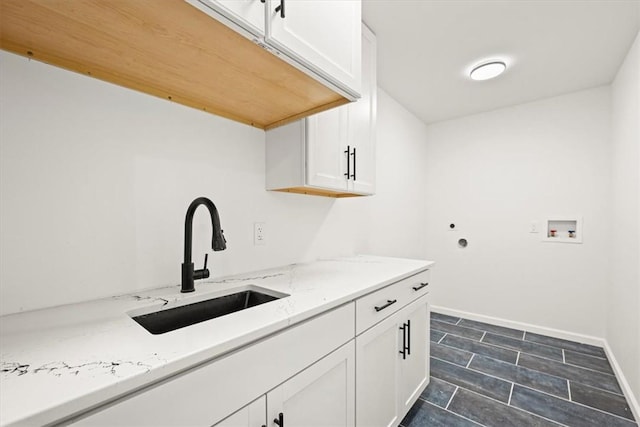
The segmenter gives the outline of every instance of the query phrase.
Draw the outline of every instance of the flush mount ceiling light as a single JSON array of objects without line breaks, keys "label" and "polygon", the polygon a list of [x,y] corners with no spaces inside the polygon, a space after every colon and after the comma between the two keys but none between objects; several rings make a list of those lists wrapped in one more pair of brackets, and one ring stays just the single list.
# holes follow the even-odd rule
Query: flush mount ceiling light
[{"label": "flush mount ceiling light", "polygon": [[487,80],[496,77],[501,74],[506,70],[506,66],[505,62],[501,61],[489,61],[476,66],[470,71],[470,75],[471,79],[478,81]]}]

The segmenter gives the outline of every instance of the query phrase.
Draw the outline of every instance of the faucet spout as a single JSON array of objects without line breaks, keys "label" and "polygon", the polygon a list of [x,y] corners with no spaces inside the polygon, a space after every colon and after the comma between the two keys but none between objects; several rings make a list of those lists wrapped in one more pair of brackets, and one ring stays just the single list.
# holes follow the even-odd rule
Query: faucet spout
[{"label": "faucet spout", "polygon": [[192,202],[188,208],[185,219],[184,261],[182,265],[182,287],[181,292],[184,293],[195,291],[194,280],[196,280],[209,277],[209,271],[206,267],[206,257],[204,268],[199,270],[194,270],[194,265],[192,261],[192,248],[193,218],[196,210],[200,205],[204,205],[208,210],[210,214],[212,225],[212,250],[217,251],[226,250],[226,241],[224,237],[223,230],[221,229],[219,215],[217,209],[212,201],[205,197],[199,197]]}]

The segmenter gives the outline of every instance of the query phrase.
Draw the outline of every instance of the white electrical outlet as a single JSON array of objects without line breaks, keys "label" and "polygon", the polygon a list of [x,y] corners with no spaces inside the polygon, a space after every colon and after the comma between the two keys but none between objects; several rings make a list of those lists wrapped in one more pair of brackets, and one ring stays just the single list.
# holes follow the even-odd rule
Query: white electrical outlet
[{"label": "white electrical outlet", "polygon": [[530,233],[539,233],[539,225],[538,221],[534,221],[536,220],[532,221],[531,220],[530,229]]},{"label": "white electrical outlet", "polygon": [[266,235],[265,233],[266,223],[262,222],[257,222],[255,223],[254,224],[254,245],[265,245],[266,243]]}]

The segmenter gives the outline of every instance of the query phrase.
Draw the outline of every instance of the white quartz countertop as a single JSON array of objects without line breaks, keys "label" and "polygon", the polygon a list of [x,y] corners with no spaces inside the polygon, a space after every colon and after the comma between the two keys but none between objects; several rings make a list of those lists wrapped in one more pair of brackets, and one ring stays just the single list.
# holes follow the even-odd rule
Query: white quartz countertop
[{"label": "white quartz countertop", "polygon": [[[0,425],[45,425],[72,415],[240,347],[404,278],[429,268],[434,264],[428,261],[368,256],[357,256],[346,258],[328,259],[228,277],[196,282],[196,292],[181,295],[179,285],[125,295],[0,317]],[[282,299],[163,334],[154,336],[130,318],[128,314],[185,304],[229,293],[232,289],[263,288],[290,295]]]}]

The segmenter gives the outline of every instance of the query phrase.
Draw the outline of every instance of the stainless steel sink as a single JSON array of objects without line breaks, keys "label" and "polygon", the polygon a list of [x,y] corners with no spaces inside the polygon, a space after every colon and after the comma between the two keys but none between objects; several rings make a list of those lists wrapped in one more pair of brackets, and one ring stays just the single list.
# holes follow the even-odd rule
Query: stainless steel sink
[{"label": "stainless steel sink", "polygon": [[130,315],[134,320],[152,334],[161,334],[226,315],[253,307],[276,300],[286,295],[274,293],[270,294],[251,289],[242,291],[173,308],[168,308],[158,311],[137,315]]}]

